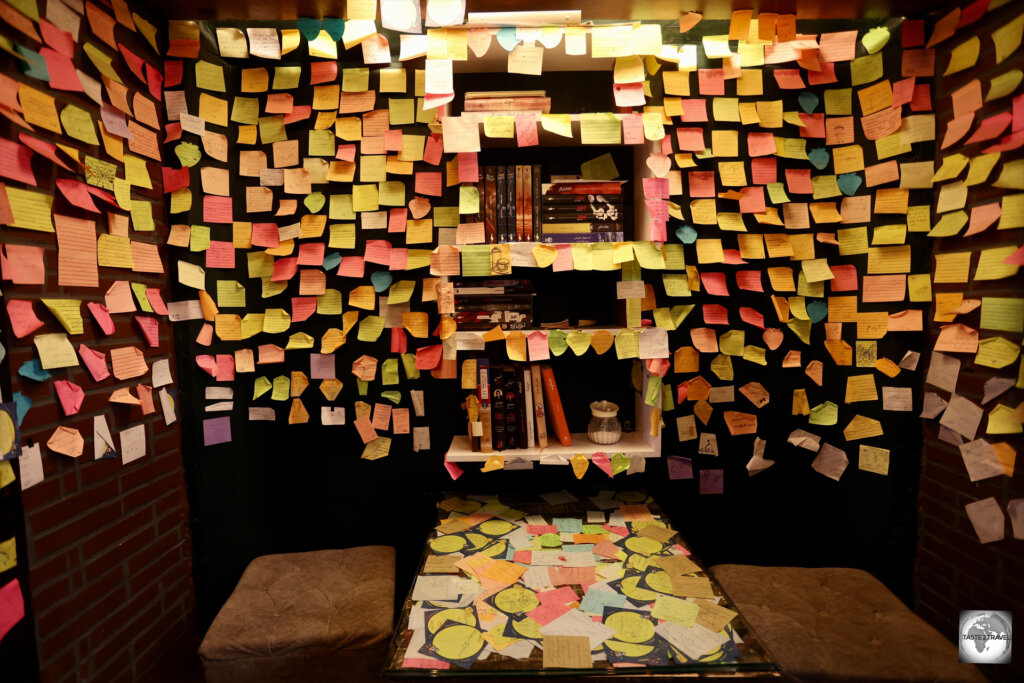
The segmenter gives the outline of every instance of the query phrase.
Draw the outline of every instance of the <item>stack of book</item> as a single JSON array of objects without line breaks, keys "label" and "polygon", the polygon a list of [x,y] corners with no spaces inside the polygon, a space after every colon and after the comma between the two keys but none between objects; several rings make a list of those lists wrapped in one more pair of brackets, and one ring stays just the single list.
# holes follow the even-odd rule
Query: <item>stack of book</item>
[{"label": "stack of book", "polygon": [[455,304],[455,320],[459,330],[490,330],[497,324],[503,329],[519,330],[531,327],[533,322],[533,303],[534,293],[532,281],[527,279],[483,279],[453,280],[453,288]]},{"label": "stack of book", "polygon": [[535,226],[539,226],[541,221],[540,204],[533,199],[541,193],[541,166],[536,164],[532,165],[483,166],[483,206],[485,233],[488,243],[521,242],[535,242]]},{"label": "stack of book", "polygon": [[541,190],[540,241],[550,243],[616,242],[624,241],[622,181],[568,180],[543,184]]},{"label": "stack of book", "polygon": [[551,112],[551,101],[544,90],[531,90],[529,91],[490,91],[468,92],[464,94],[463,118],[481,118],[485,116],[505,115],[510,116],[528,114],[546,114]]},{"label": "stack of book", "polygon": [[571,446],[572,442],[552,369],[549,365],[520,363],[508,365],[492,363],[485,357],[477,358],[477,392],[470,402],[476,409],[470,412],[469,433],[472,451],[488,452],[530,448],[547,448],[549,435],[565,446]]}]

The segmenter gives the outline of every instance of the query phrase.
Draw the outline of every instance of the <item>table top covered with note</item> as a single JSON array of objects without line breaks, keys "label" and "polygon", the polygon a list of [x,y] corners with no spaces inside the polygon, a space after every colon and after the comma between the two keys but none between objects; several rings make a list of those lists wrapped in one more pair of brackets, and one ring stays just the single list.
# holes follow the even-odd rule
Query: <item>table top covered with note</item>
[{"label": "table top covered with note", "polygon": [[562,491],[529,499],[487,496],[447,497],[439,503],[439,522],[429,538],[419,570],[403,608],[384,672],[388,676],[510,676],[549,673],[570,674],[714,673],[718,675],[778,672],[778,666],[722,590],[705,572],[647,495],[639,492],[604,492],[584,501]]}]

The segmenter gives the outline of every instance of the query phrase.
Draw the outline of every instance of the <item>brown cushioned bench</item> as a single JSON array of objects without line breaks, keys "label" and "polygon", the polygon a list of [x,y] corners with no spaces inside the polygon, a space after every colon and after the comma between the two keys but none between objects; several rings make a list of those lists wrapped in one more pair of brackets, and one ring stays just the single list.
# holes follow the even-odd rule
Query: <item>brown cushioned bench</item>
[{"label": "brown cushioned bench", "polygon": [[913,681],[943,683],[983,683],[987,680],[974,665],[959,663],[956,647],[909,609],[877,579],[861,569],[770,567],[723,564],[712,567],[710,571],[738,608],[782,668],[784,679],[811,683],[834,681]]},{"label": "brown cushioned bench", "polygon": [[393,624],[395,550],[386,545],[262,556],[253,560],[209,629],[199,649],[207,683],[268,683],[338,681],[353,683],[379,681]]}]

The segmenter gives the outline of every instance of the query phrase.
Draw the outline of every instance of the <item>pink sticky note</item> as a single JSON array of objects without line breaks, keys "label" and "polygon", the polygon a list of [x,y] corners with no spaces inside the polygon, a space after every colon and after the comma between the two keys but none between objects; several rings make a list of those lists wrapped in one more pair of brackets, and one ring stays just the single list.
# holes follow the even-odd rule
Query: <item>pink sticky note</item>
[{"label": "pink sticky note", "polygon": [[606,453],[598,452],[591,455],[591,462],[603,471],[609,476],[613,476],[612,466],[611,465],[610,460]]},{"label": "pink sticky note", "polygon": [[86,347],[83,343],[78,346],[78,353],[94,380],[98,382],[110,376],[110,372],[107,363],[105,354]]},{"label": "pink sticky note", "polygon": [[802,194],[809,194],[813,193],[813,186],[812,186],[810,169],[786,169],[785,174],[787,191],[791,193]]},{"label": "pink sticky note", "polygon": [[136,315],[135,320],[148,344],[151,348],[155,348],[159,346],[159,322],[157,318]]},{"label": "pink sticky note", "polygon": [[1001,206],[999,202],[992,203],[975,206],[971,209],[969,226],[967,230],[964,234],[965,237],[976,234],[983,231],[997,221],[1001,215]]},{"label": "pink sticky note", "polygon": [[689,188],[689,196],[694,198],[711,197],[715,197],[715,171],[691,171],[687,173]]},{"label": "pink sticky note", "polygon": [[729,296],[729,292],[727,286],[725,273],[717,272],[702,272],[700,276],[703,287],[708,294],[715,296]]},{"label": "pink sticky note", "polygon": [[801,89],[806,87],[802,78],[800,69],[774,69],[773,72],[776,82],[781,89]]},{"label": "pink sticky note", "polygon": [[408,248],[402,247],[392,247],[390,255],[389,270],[407,270],[408,254]]},{"label": "pink sticky note", "polygon": [[644,136],[642,118],[641,114],[625,114],[620,117],[622,127],[623,143],[626,145],[637,145],[644,144]]},{"label": "pink sticky note", "polygon": [[291,297],[291,316],[292,322],[300,322],[309,319],[316,310],[317,298],[312,296],[304,297]]},{"label": "pink sticky note", "polygon": [[714,325],[729,325],[728,309],[726,307],[716,304],[704,304],[702,308],[704,323]]},{"label": "pink sticky note", "polygon": [[147,62],[145,66],[146,76],[146,80],[151,96],[158,101],[162,101],[163,83],[163,77],[158,69]]},{"label": "pink sticky note", "polygon": [[435,166],[439,164],[441,160],[441,156],[443,152],[443,145],[440,134],[433,134],[426,140],[423,157],[424,162]]},{"label": "pink sticky note", "polygon": [[740,318],[745,322],[760,329],[765,329],[763,315],[755,309],[748,307],[740,307]]},{"label": "pink sticky note", "polygon": [[235,375],[234,357],[233,354],[217,354],[215,358],[216,364],[216,380],[220,382],[229,382],[234,381]]},{"label": "pink sticky note", "polygon": [[437,344],[419,348],[416,352],[415,367],[419,370],[431,370],[437,367],[440,362],[442,353],[442,345]]},{"label": "pink sticky note", "polygon": [[916,78],[912,76],[894,82],[892,87],[893,93],[893,98],[892,107],[897,108],[905,104],[909,104],[913,98]]},{"label": "pink sticky note", "polygon": [[1022,246],[1005,259],[1004,259],[1003,263],[1007,265],[1017,265],[1019,266],[1024,265],[1024,246]]},{"label": "pink sticky note", "polygon": [[858,288],[858,275],[856,267],[850,264],[842,265],[829,265],[830,269],[833,275],[833,279],[828,283],[832,292],[849,291],[856,291]]},{"label": "pink sticky note", "polygon": [[515,116],[515,128],[518,147],[526,147],[539,145],[538,137],[536,116],[532,114],[527,115],[519,115]]},{"label": "pink sticky note", "polygon": [[55,380],[54,385],[64,416],[70,416],[78,413],[84,399],[84,392],[82,388],[76,384],[66,380]]},{"label": "pink sticky note", "polygon": [[50,48],[42,47],[39,52],[45,61],[50,78],[49,85],[52,89],[77,92],[85,92],[77,73],[76,67],[72,59]]},{"label": "pink sticky note", "polygon": [[463,473],[463,471],[456,463],[450,462],[446,458],[444,462],[444,466],[449,475],[453,481],[458,479]]},{"label": "pink sticky note", "polygon": [[479,181],[478,153],[474,152],[467,152],[463,153],[458,153],[458,178],[460,183],[475,183]]},{"label": "pink sticky note", "polygon": [[275,259],[271,280],[277,282],[283,282],[291,280],[297,272],[298,266],[298,261],[297,257],[287,257]]},{"label": "pink sticky note", "polygon": [[24,617],[24,604],[19,581],[17,578],[0,588],[0,641],[4,638],[9,631]]},{"label": "pink sticky note", "polygon": [[390,345],[390,353],[406,353],[408,340],[404,329],[397,328],[391,328]]},{"label": "pink sticky note", "polygon": [[[90,312],[103,332],[107,335],[113,334],[115,330],[115,326],[113,322],[107,307],[97,302],[88,302],[87,306]],[[134,312],[134,305],[132,309]]]},{"label": "pink sticky note", "polygon": [[550,358],[550,352],[546,333],[539,331],[535,331],[527,334],[527,339],[528,353],[530,361],[535,361],[546,360]]},{"label": "pink sticky note", "polygon": [[763,292],[763,288],[761,278],[761,271],[757,270],[740,270],[735,274],[738,287],[742,290],[759,292]]},{"label": "pink sticky note", "polygon": [[415,175],[414,191],[418,194],[441,197],[443,192],[441,172],[417,172]]},{"label": "pink sticky note", "polygon": [[708,118],[705,98],[682,98],[681,103],[683,114],[682,120],[687,123],[698,122],[707,122]]},{"label": "pink sticky note", "polygon": [[360,279],[364,277],[365,262],[363,257],[359,256],[344,256],[337,270],[337,274],[342,277],[347,277]]},{"label": "pink sticky note", "polygon": [[153,392],[152,387],[146,385],[138,384],[136,387],[137,392],[141,406],[143,415],[147,415],[155,413],[156,411],[152,395]]},{"label": "pink sticky note", "polygon": [[99,211],[94,202],[86,184],[80,181],[72,179],[58,179],[56,183],[61,192],[70,203],[77,207],[93,212],[98,213]]},{"label": "pink sticky note", "polygon": [[44,251],[42,247],[23,245],[8,244],[0,246],[0,267],[3,279],[22,285],[45,285],[45,274]]},{"label": "pink sticky note", "polygon": [[[391,259],[391,251],[392,247],[390,243],[384,240],[368,240],[365,248],[364,257],[366,262],[382,265],[390,265]],[[343,266],[345,261],[348,257],[344,257],[342,264]]]},{"label": "pink sticky note", "polygon": [[980,142],[992,139],[1000,135],[1011,125],[1012,119],[1012,114],[1009,110],[986,118],[980,121],[978,128],[975,131],[963,144],[969,144]]},{"label": "pink sticky note", "polygon": [[31,301],[27,300],[7,300],[7,309],[12,331],[18,339],[22,338],[43,326],[43,322],[39,320],[36,315]]},{"label": "pink sticky note", "polygon": [[33,186],[37,185],[31,166],[32,150],[14,141],[0,138],[0,176],[12,179]]},{"label": "pink sticky note", "polygon": [[216,378],[216,361],[214,357],[215,356],[203,354],[204,355],[197,355],[195,359],[198,366],[212,377]]},{"label": "pink sticky note", "polygon": [[231,197],[225,197],[210,195],[203,196],[203,220],[212,223],[233,223],[233,216],[232,201]]},{"label": "pink sticky note", "polygon": [[768,156],[766,157],[759,157],[751,159],[751,183],[758,185],[762,185],[777,182],[777,162],[775,156]]},{"label": "pink sticky note", "polygon": [[705,148],[704,129],[701,127],[676,127],[676,134],[677,141],[680,151],[690,151],[703,152]]},{"label": "pink sticky note", "polygon": [[701,95],[725,95],[725,75],[723,69],[719,68],[717,69],[698,69],[698,90]]},{"label": "pink sticky note", "polygon": [[75,38],[70,32],[61,29],[43,18],[39,18],[39,22],[40,34],[46,44],[64,56],[74,59]]},{"label": "pink sticky note", "polygon": [[527,613],[528,616],[542,626],[547,624],[571,610],[567,605],[553,602],[551,603],[543,604],[539,606]]},{"label": "pink sticky note", "polygon": [[313,85],[321,83],[336,81],[337,75],[337,61],[322,61],[312,62],[310,66],[311,76],[310,84]]},{"label": "pink sticky note", "polygon": [[203,419],[204,446],[208,446],[231,442],[232,438],[231,431],[230,417],[226,416],[222,417]]},{"label": "pink sticky note", "polygon": [[389,209],[388,226],[388,233],[403,233],[406,231],[408,210],[405,207]]},{"label": "pink sticky note", "polygon": [[646,103],[646,99],[643,87],[643,83],[615,83],[613,86],[613,94],[616,107],[643,107]]},{"label": "pink sticky note", "polygon": [[748,154],[753,157],[759,157],[773,155],[777,152],[774,134],[768,133],[750,132],[747,136],[747,144]]}]

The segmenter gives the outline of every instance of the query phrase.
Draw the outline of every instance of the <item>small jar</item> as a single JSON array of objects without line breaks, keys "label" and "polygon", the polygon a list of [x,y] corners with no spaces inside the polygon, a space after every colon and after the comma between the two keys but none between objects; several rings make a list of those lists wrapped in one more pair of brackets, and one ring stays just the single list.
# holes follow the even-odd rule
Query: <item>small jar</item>
[{"label": "small jar", "polygon": [[620,439],[622,428],[617,416],[619,408],[616,404],[606,401],[597,401],[590,404],[592,417],[588,425],[588,437],[593,443],[601,445],[609,445],[617,443]]}]

